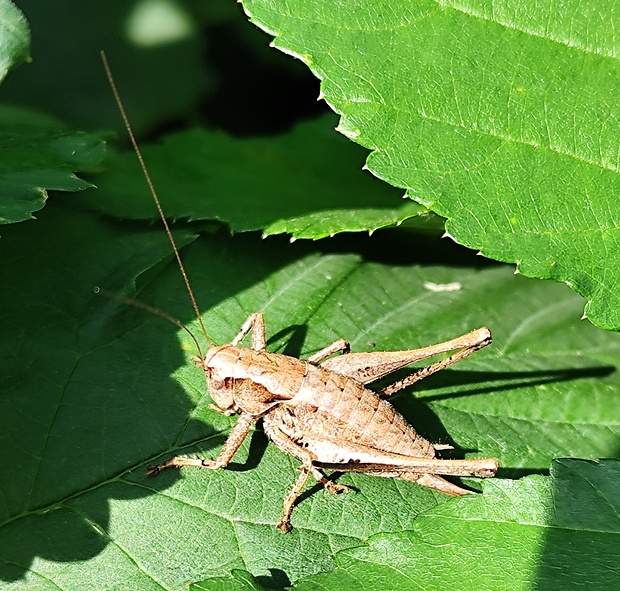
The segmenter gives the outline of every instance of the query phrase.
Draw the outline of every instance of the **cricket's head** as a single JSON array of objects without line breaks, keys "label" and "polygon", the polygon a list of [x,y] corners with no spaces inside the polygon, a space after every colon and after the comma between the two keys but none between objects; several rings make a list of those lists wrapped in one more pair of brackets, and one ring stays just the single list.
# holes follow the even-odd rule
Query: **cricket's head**
[{"label": "cricket's head", "polygon": [[269,361],[264,365],[260,362],[264,361],[258,351],[230,344],[226,344],[221,346],[212,346],[204,357],[194,357],[195,364],[203,369],[210,395],[218,410],[224,414],[230,414],[242,412],[256,416],[260,416],[275,405],[281,403],[283,397],[270,391],[269,385],[271,374]]},{"label": "cricket's head", "polygon": [[231,345],[225,345],[221,346],[211,346],[204,357],[193,356],[192,358],[197,366],[203,369],[210,395],[214,402],[221,411],[226,412],[233,411],[235,406],[234,397],[234,390],[232,386],[232,379],[227,370],[230,364],[225,351]]}]

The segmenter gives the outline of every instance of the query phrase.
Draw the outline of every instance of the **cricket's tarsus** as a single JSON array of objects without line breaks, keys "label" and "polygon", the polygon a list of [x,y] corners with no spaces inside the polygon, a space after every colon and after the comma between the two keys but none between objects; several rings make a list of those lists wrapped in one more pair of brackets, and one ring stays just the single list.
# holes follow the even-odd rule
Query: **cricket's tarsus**
[{"label": "cricket's tarsus", "polygon": [[[300,473],[284,501],[281,518],[276,527],[283,532],[290,531],[293,506],[310,476],[332,493],[346,492],[348,488],[329,479],[324,471],[360,472],[376,476],[405,479],[452,496],[473,493],[445,479],[440,475],[493,477],[498,469],[498,461],[493,458],[456,460],[436,458],[436,451],[451,446],[433,444],[420,436],[384,398],[470,355],[491,342],[491,332],[486,328],[481,328],[451,340],[420,349],[389,352],[350,353],[348,341],[340,339],[304,360],[267,351],[264,319],[262,313],[251,314],[230,344],[215,346],[206,331],[177,248],[120,99],[103,51],[102,60],[119,109],[175,254],[196,314],[210,347],[206,354],[193,359],[204,372],[215,409],[224,414],[239,414],[238,418],[216,460],[178,456],[148,467],[147,475],[155,475],[166,469],[188,466],[217,469],[226,467],[256,422],[262,418],[265,434],[276,446],[301,461]],[[376,393],[364,386],[412,363],[453,351],[457,352],[411,374]],[[241,342],[251,331],[251,347],[241,347]],[[138,305],[174,321],[171,317],[146,305]]]}]

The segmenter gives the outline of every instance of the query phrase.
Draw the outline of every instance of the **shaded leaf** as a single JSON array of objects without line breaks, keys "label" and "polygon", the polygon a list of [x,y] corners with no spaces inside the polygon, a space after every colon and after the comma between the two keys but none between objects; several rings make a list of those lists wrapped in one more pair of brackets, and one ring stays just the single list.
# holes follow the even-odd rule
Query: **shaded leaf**
[{"label": "shaded leaf", "polygon": [[89,183],[77,177],[74,172],[88,169],[99,163],[104,155],[105,145],[101,134],[68,131],[48,126],[43,117],[35,113],[31,114],[8,107],[0,107],[0,147],[3,156],[0,162],[0,223],[9,223],[32,219],[32,212],[44,207],[48,190],[77,191],[93,186]]},{"label": "shaded leaf", "polygon": [[[291,587],[298,591],[390,588],[396,590],[423,589],[430,591],[450,588],[511,591],[536,589],[561,590],[591,586],[597,589],[615,589],[620,573],[617,557],[620,550],[620,462],[608,460],[598,463],[564,459],[553,462],[550,478],[528,477],[518,482],[490,481],[484,485],[485,495],[465,498],[439,506],[420,516],[411,531],[394,534],[377,534],[362,546],[341,551],[335,557],[337,568],[332,572],[302,579]],[[264,587],[247,572],[234,571],[227,577],[213,578],[191,586],[195,590],[228,591],[261,590],[274,587]]]},{"label": "shaded leaf", "polygon": [[366,546],[342,551],[335,557],[338,567],[334,572],[299,581],[294,589],[377,589],[376,581],[387,581],[393,590],[419,588],[434,590],[475,588],[484,591],[535,589],[561,590],[591,586],[597,589],[615,589],[620,573],[617,557],[620,550],[619,494],[620,462],[608,461],[597,464],[573,460],[559,460],[552,465],[551,478],[529,477],[517,482],[487,482],[484,496],[463,498],[436,508],[419,518],[413,531],[396,534],[380,534],[371,538]]},{"label": "shaded leaf", "polygon": [[324,98],[341,116],[340,131],[373,151],[367,165],[378,177],[407,190],[408,196],[448,219],[447,230],[461,243],[499,260],[516,263],[520,272],[530,277],[550,278],[567,284],[587,299],[586,314],[595,324],[606,329],[620,330],[620,241],[618,229],[620,180],[618,158],[620,152],[619,49],[615,32],[620,24],[620,9],[617,3],[584,2],[505,2],[424,0],[395,2],[346,0],[336,3],[324,0],[246,0],[242,3],[254,22],[275,37],[275,46],[303,60],[321,80]]},{"label": "shaded leaf", "polygon": [[194,583],[190,585],[190,591],[263,591],[265,588],[257,582],[255,578],[245,571],[237,570],[233,570],[228,577],[215,577],[205,581]]},{"label": "shaded leaf", "polygon": [[209,85],[209,70],[202,62],[204,48],[190,13],[180,2],[164,2],[149,0],[109,0],[105,3],[93,2],[80,3],[78,11],[74,0],[57,0],[50,2],[35,0],[20,0],[19,4],[29,20],[33,33],[32,64],[15,72],[2,87],[2,99],[35,109],[45,110],[73,126],[89,129],[122,129],[122,125],[102,68],[99,51],[106,51],[127,108],[133,113],[132,122],[137,134],[182,117],[195,108]]},{"label": "shaded leaf", "polygon": [[[417,204],[402,201],[398,191],[379,182],[361,171],[365,153],[333,132],[335,117],[325,117],[318,120],[300,124],[292,132],[270,138],[237,139],[222,133],[196,129],[167,137],[161,145],[143,147],[143,151],[167,215],[178,218],[219,220],[228,224],[233,231],[262,230],[265,236],[287,232],[295,238],[319,238],[345,231],[371,231],[398,223],[425,211]],[[97,180],[98,190],[91,192],[86,201],[90,207],[118,217],[152,219],[156,214],[133,151],[120,155],[110,155],[108,174]]]},{"label": "shaded leaf", "polygon": [[0,82],[4,79],[9,70],[23,62],[29,60],[30,32],[28,24],[20,10],[9,0],[0,0]]},{"label": "shaded leaf", "polygon": [[[49,206],[32,224],[8,227],[0,244],[1,274],[11,288],[0,292],[1,351],[0,460],[5,468],[0,472],[0,575],[7,589],[97,588],[182,589],[187,583],[243,569],[281,588],[301,577],[334,569],[334,552],[360,544],[373,534],[413,529],[418,515],[450,500],[412,483],[352,474],[340,479],[360,492],[335,497],[317,489],[304,494],[293,515],[294,531],[284,536],[275,529],[284,497],[293,482],[298,463],[268,444],[258,429],[242,447],[229,469],[216,472],[189,470],[145,478],[146,465],[179,452],[215,456],[235,420],[210,411],[203,376],[192,365],[193,344],[173,325],[92,293],[95,285],[137,296],[191,324],[191,310],[162,232]],[[395,250],[390,248],[392,231],[362,242],[295,243],[275,237],[179,234],[182,253],[212,338],[220,343],[230,340],[250,311],[265,311],[269,350],[305,356],[339,337],[350,338],[353,350],[382,350],[427,345],[486,324],[493,330],[496,343],[442,376],[425,380],[415,394],[407,391],[394,401],[399,410],[428,439],[456,445],[455,456],[497,456],[502,466],[501,479],[545,469],[554,455],[591,457],[618,455],[620,436],[617,412],[619,336],[573,320],[580,298],[561,287],[514,276],[508,268],[449,267],[455,247],[446,241],[418,240],[414,252],[432,252],[435,264],[394,263]],[[437,292],[437,286],[458,283],[461,289]]]}]

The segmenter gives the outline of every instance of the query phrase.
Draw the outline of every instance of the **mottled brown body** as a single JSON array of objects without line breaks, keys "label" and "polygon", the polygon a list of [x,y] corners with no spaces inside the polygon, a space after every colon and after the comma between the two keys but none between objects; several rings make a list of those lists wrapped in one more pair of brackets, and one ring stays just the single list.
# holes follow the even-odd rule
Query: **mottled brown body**
[{"label": "mottled brown body", "polygon": [[[230,345],[212,346],[204,358],[196,358],[197,365],[203,368],[217,410],[225,414],[240,414],[216,461],[176,456],[161,464],[149,467],[148,473],[154,475],[169,467],[192,466],[217,469],[227,466],[255,422],[262,418],[267,436],[277,447],[301,460],[300,474],[285,500],[278,528],[284,532],[291,529],[290,518],[294,503],[310,475],[333,493],[347,491],[347,487],[334,483],[325,476],[324,469],[359,472],[385,477],[404,478],[453,496],[470,493],[438,475],[493,477],[499,467],[496,459],[444,460],[435,458],[435,450],[447,447],[434,445],[421,437],[388,402],[382,399],[466,357],[491,342],[490,330],[482,328],[452,340],[425,348],[405,351],[349,354],[348,344],[343,340],[333,343],[304,361],[291,357],[267,352],[263,314],[257,313],[250,316]],[[176,245],[116,88],[106,57],[101,52],[104,68],[132,144],[175,254],[199,323],[207,340],[211,345]],[[377,393],[368,390],[364,386],[414,362],[450,351],[458,351],[449,357],[414,372]],[[252,344],[250,350],[237,345],[252,330]],[[159,313],[183,327],[179,322],[165,314]],[[345,353],[338,357],[329,357],[338,352]]]},{"label": "mottled brown body", "polygon": [[[352,378],[341,375],[317,365],[289,356],[227,345],[208,355],[205,361],[211,373],[211,385],[227,374],[236,411],[261,414],[266,406],[270,408],[267,432],[275,423],[297,443],[314,451],[328,432],[336,440],[355,442],[374,449],[422,457],[434,457],[434,447],[420,436],[390,404]],[[372,462],[361,451],[351,458],[348,453],[338,453],[337,447],[328,452],[324,451],[322,461],[329,463],[352,461]]]},{"label": "mottled brown body", "polygon": [[[443,460],[435,458],[437,447],[419,435],[382,395],[389,395],[469,355],[492,341],[488,329],[479,329],[456,339],[425,348],[406,351],[349,354],[346,341],[338,341],[305,360],[265,351],[265,328],[262,314],[252,314],[231,344],[211,347],[203,359],[195,358],[196,364],[204,370],[211,395],[218,411],[227,414],[239,414],[239,418],[216,461],[179,456],[148,469],[151,475],[169,467],[196,466],[217,469],[227,465],[255,422],[262,418],[266,435],[276,446],[302,461],[300,475],[285,501],[279,529],[288,532],[294,502],[311,474],[331,492],[341,492],[348,489],[327,479],[324,470],[364,472],[375,476],[403,478],[453,496],[470,492],[442,478],[440,474],[487,477],[495,475],[498,465],[496,459]],[[415,361],[453,350],[459,350],[451,356],[420,370],[377,393],[368,389],[365,385]],[[252,348],[239,347],[239,343],[252,330]],[[342,356],[327,358],[341,351]]]}]

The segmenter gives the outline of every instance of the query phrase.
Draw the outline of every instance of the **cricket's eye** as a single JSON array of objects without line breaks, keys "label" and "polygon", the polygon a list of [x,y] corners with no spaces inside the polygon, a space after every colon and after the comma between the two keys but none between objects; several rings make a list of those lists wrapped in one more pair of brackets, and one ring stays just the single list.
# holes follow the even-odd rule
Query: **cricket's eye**
[{"label": "cricket's eye", "polygon": [[226,383],[224,379],[212,378],[210,381],[210,385],[215,389],[222,389],[225,387]]}]

